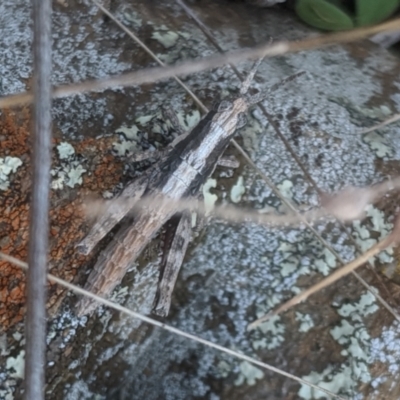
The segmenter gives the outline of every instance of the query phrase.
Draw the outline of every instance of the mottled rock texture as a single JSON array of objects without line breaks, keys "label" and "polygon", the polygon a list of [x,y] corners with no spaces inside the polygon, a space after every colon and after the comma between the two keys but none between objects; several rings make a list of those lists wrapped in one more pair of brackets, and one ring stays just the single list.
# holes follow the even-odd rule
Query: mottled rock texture
[{"label": "mottled rock texture", "polygon": [[[249,224],[237,226],[214,220],[190,247],[176,289],[168,324],[267,362],[348,398],[391,399],[399,397],[399,329],[391,314],[351,275],[292,309],[249,332],[247,324],[329,273],[341,264],[306,228],[272,229]],[[269,121],[257,107],[250,113],[248,125],[238,133],[238,139],[258,166],[288,198],[301,208],[318,205],[318,191],[309,178],[323,191],[332,192],[348,185],[369,185],[398,174],[400,154],[398,131],[395,125],[362,136],[359,131],[400,111],[398,60],[384,50],[366,41],[264,60],[253,83],[254,90],[264,90],[281,79],[302,69],[306,74],[270,95],[263,103],[270,115]],[[46,395],[50,399],[299,399],[322,399],[325,395],[286,378],[102,308],[91,318],[77,319],[73,312],[76,297],[52,286],[49,291],[48,355]],[[99,251],[87,257],[77,255],[73,248],[88,229],[79,208],[88,194],[110,197],[141,171],[127,163],[126,152],[163,146],[173,138],[160,128],[156,117],[161,105],[171,105],[189,125],[197,111],[193,102],[173,79],[141,87],[110,90],[54,101],[54,151],[50,269],[59,276],[82,284]],[[116,74],[154,65],[149,56],[89,1],[59,1],[54,3],[54,84],[59,84]],[[0,250],[23,259],[26,255],[28,202],[29,198],[29,109],[1,110],[0,131]],[[110,9],[168,64],[218,52],[175,2],[131,2],[111,1]],[[274,40],[302,38],[314,33],[289,14],[275,9],[260,9],[235,2],[203,1],[190,4],[225,51]],[[8,400],[21,398],[24,352],[23,309],[24,274],[8,264],[0,262],[0,317],[3,328],[0,344],[0,397]],[[29,89],[31,76],[29,2],[8,0],[0,2],[0,46],[4,52],[0,68],[2,95]],[[216,187],[211,189],[220,203],[238,200],[242,207],[283,211],[282,203],[242,158],[239,171],[215,170]],[[149,312],[155,289],[159,256],[158,239],[152,243],[124,279],[114,298],[145,314]],[[364,251],[389,232],[397,203],[395,193],[368,210],[367,218],[346,228]],[[240,83],[228,66],[187,77],[185,81],[209,108],[215,100],[238,92]],[[337,222],[315,224],[315,228],[346,262],[358,254],[346,231]],[[400,299],[398,285],[363,268],[359,272],[397,310]],[[398,263],[397,248],[375,259],[377,269],[388,263]],[[310,175],[306,177],[278,135],[272,120]],[[238,69],[248,71],[251,63],[242,63]]]}]

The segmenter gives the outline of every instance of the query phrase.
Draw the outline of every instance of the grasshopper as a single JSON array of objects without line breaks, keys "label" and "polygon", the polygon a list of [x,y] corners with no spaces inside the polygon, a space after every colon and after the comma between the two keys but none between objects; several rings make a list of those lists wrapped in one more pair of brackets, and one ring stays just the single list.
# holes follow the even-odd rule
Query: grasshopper
[{"label": "grasshopper", "polygon": [[[78,248],[81,253],[88,254],[99,241],[120,221],[131,211],[135,202],[143,197],[165,196],[171,199],[181,199],[197,195],[205,181],[213,172],[237,130],[246,124],[245,113],[249,107],[264,99],[259,94],[250,96],[247,92],[261,60],[258,60],[242,84],[239,97],[232,100],[224,100],[215,106],[205,116],[190,132],[180,135],[161,155],[159,161],[149,168],[144,175],[129,184],[116,200],[111,200],[104,213],[97,221],[84,239],[79,243]],[[121,281],[129,267],[137,258],[146,246],[156,235],[163,225],[173,218],[176,226],[175,235],[170,245],[169,254],[163,257],[161,271],[152,313],[162,316],[168,315],[173,290],[191,235],[191,220],[189,212],[165,207],[161,203],[159,207],[143,207],[135,217],[133,224],[129,221],[124,224],[110,243],[100,255],[88,278],[85,289],[102,296],[108,296]],[[78,302],[76,310],[79,316],[92,312],[98,304],[89,298],[83,298]]]}]

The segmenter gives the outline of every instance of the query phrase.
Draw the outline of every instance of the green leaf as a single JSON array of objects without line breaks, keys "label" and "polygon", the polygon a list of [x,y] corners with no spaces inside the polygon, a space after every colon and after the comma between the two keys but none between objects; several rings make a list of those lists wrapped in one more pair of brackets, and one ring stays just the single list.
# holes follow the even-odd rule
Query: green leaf
[{"label": "green leaf", "polygon": [[354,24],[351,18],[342,9],[331,3],[325,0],[298,0],[295,9],[299,17],[308,24],[320,29],[327,30],[344,30],[353,28]]},{"label": "green leaf", "polygon": [[390,16],[397,8],[399,5],[399,0],[356,0],[356,24],[359,26],[371,25],[379,22]]}]

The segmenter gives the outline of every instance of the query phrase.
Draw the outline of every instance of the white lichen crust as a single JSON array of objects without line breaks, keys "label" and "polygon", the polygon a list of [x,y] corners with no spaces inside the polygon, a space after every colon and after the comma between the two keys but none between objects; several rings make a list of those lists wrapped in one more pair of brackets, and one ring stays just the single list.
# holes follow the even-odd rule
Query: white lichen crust
[{"label": "white lichen crust", "polygon": [[11,174],[16,172],[18,168],[22,165],[22,161],[17,157],[13,157],[7,156],[4,158],[0,158],[0,191],[4,191],[8,189],[10,187],[10,183],[9,179]]},{"label": "white lichen crust", "polygon": [[[210,223],[202,240],[191,248],[181,271],[168,323],[183,330],[294,372],[307,379],[345,397],[359,398],[361,388],[370,385],[378,393],[384,383],[399,378],[399,336],[397,323],[382,329],[382,335],[372,335],[372,324],[384,311],[369,293],[352,278],[347,278],[285,314],[275,317],[255,330],[248,330],[249,323],[335,270],[341,263],[303,226],[274,229],[248,224],[236,226],[219,221]],[[361,135],[360,129],[400,110],[398,74],[393,75],[397,62],[382,50],[365,48],[361,59],[347,47],[336,47],[271,59],[261,64],[251,89],[262,91],[291,74],[305,69],[306,74],[274,92],[263,103],[319,188],[329,193],[347,186],[367,186],[386,177],[377,167],[377,162],[400,161],[400,150],[397,128],[389,126],[383,131]],[[47,377],[52,386],[50,390],[66,400],[95,398],[107,392],[109,382],[119,382],[121,398],[172,399],[202,398],[221,399],[240,397],[259,398],[273,388],[296,398],[320,398],[324,396],[285,378],[158,329],[151,329],[136,320],[101,309],[91,318],[77,319],[66,307],[49,325]],[[175,136],[168,123],[158,122],[160,106],[172,106],[185,130],[195,125],[201,116],[195,105],[173,79],[140,87],[119,88],[55,100],[53,112],[55,124],[63,137],[55,152],[59,165],[52,170],[54,190],[70,190],[81,184],[87,169],[86,162],[67,141],[70,136],[118,135],[110,151],[122,159],[140,150],[150,134],[170,140]],[[58,1],[53,15],[54,29],[53,84],[61,84],[114,75],[148,66],[149,58],[118,28],[105,20],[91,1],[83,0],[75,7],[62,9]],[[112,11],[132,29],[146,34],[146,40],[167,64],[214,54],[215,50],[173,2],[159,2],[162,24],[151,20],[147,2],[137,7],[125,2],[114,2]],[[319,205],[319,196],[259,109],[250,112],[248,125],[240,131],[241,141],[251,158],[295,206],[312,208]],[[22,92],[32,72],[29,47],[31,39],[29,0],[0,1],[0,44],[4,55],[0,68],[2,94]],[[203,14],[204,19],[213,29],[213,37],[225,51],[280,38],[297,38],[305,35],[303,25],[290,21],[291,30],[282,32],[282,18],[258,17],[262,10],[240,12],[237,18],[217,2],[212,3],[215,13]],[[282,202],[251,168],[243,167],[230,186],[218,171],[205,186],[205,197],[215,202],[214,186],[220,201],[238,201],[238,205],[276,213],[288,212]],[[126,299],[128,307],[149,315],[158,277],[158,253],[148,250],[132,269],[113,298]],[[213,101],[238,93],[239,81],[227,66],[184,77],[185,81],[210,108]],[[24,338],[15,339],[10,332],[1,342],[0,397],[8,400],[20,383]],[[371,207],[366,219],[347,226],[362,249],[368,249],[391,230],[388,215]],[[314,227],[347,263],[358,253],[339,224],[321,222]],[[0,164],[0,189],[7,188],[19,161],[1,159]],[[378,362],[392,375],[374,376],[373,365]],[[162,143],[145,143],[151,151],[162,147]],[[248,71],[252,63],[243,63],[238,66],[242,73]],[[386,263],[392,255],[389,250],[378,257]],[[386,83],[374,71],[390,78]],[[126,168],[136,169],[127,161]]]}]

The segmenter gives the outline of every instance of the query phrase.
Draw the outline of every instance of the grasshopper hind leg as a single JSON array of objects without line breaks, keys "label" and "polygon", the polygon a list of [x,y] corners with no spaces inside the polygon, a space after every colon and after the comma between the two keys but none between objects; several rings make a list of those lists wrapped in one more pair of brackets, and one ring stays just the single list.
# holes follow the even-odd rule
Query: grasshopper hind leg
[{"label": "grasshopper hind leg", "polygon": [[191,238],[191,215],[189,212],[185,212],[180,216],[176,216],[172,218],[172,224],[175,225],[175,229],[172,240],[167,243],[167,247],[169,244],[169,251],[165,252],[163,257],[159,281],[155,298],[154,300],[152,313],[164,317],[168,315],[171,303],[172,293],[189,243]]}]

